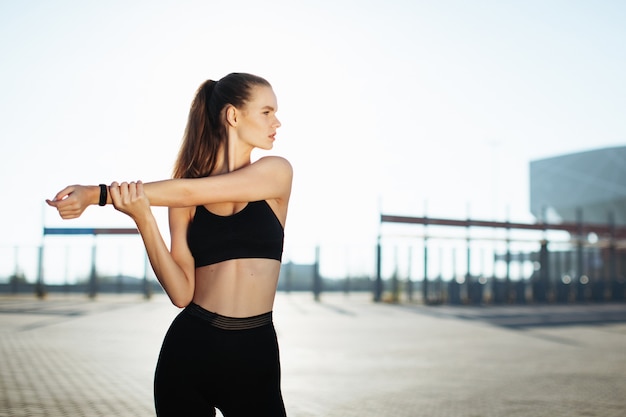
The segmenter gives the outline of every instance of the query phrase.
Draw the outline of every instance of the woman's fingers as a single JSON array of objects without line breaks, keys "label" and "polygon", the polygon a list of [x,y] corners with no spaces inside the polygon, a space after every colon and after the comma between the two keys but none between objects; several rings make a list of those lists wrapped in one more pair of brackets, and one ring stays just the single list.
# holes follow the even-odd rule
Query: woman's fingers
[{"label": "woman's fingers", "polygon": [[75,185],[71,185],[66,187],[62,190],[57,193],[52,201],[53,202],[59,202],[63,200],[69,196],[75,189],[76,187]]},{"label": "woman's fingers", "polygon": [[111,198],[113,204],[115,208],[118,208],[120,201],[120,193],[119,186],[118,182],[113,181],[109,187],[109,191]]},{"label": "woman's fingers", "polygon": [[48,205],[57,209],[60,216],[64,219],[71,219],[80,217],[86,206],[83,202],[81,191],[83,189],[79,186],[68,186],[58,193],[56,195],[53,200],[47,199],[46,202]]},{"label": "woman's fingers", "polygon": [[143,193],[143,185],[139,182],[123,182],[121,183],[113,182],[110,187],[111,198],[116,209],[130,215],[134,212],[137,213],[142,209],[144,204],[137,204],[144,198]]},{"label": "woman's fingers", "polygon": [[138,197],[144,197],[143,185],[142,181],[138,180],[136,184],[136,193]]}]

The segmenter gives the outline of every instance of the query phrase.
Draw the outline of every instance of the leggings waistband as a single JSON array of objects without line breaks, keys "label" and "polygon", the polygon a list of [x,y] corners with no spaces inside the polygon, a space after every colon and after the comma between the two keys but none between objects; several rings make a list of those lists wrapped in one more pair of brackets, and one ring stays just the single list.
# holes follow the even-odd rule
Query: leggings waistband
[{"label": "leggings waistband", "polygon": [[272,323],[272,311],[255,316],[239,318],[240,317],[231,317],[225,316],[209,311],[198,305],[192,302],[185,308],[185,312],[193,316],[209,322],[210,325],[217,328],[225,330],[246,330],[264,326]]}]

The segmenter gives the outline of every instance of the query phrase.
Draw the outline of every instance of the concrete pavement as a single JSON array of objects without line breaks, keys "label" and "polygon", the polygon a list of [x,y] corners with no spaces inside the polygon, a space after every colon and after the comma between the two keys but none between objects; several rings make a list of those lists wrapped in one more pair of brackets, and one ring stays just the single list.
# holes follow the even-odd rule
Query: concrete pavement
[{"label": "concrete pavement", "polygon": [[[315,302],[310,294],[278,294],[273,314],[281,348],[284,396],[289,417],[448,416],[462,417],[515,416],[626,417],[626,304],[467,307],[373,304],[369,294],[322,294],[322,302]],[[137,295],[100,295],[94,302],[83,296],[54,295],[43,301],[27,296],[0,296],[0,417],[43,416],[153,416],[152,377],[163,334],[178,311],[161,294],[146,302]]]}]

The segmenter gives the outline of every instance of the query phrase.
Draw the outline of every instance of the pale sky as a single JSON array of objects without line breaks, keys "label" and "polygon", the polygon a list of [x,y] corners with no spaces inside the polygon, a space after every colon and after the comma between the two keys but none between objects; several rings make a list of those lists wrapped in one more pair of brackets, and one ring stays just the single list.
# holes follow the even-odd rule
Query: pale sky
[{"label": "pale sky", "polygon": [[[528,166],[531,160],[590,149],[626,144],[626,1],[521,0],[414,0],[219,1],[0,1],[0,138],[0,188],[5,199],[0,216],[0,246],[37,245],[42,241],[42,227],[132,227],[131,221],[111,208],[91,207],[80,221],[63,221],[43,202],[69,183],[95,184],[126,180],[157,180],[169,177],[195,89],[207,78],[218,79],[230,72],[252,72],[268,79],[277,93],[281,123],[273,153],[287,157],[294,167],[295,179],[286,233],[286,247],[375,242],[380,209],[389,214],[424,215],[457,218],[504,219],[533,222],[529,213]],[[167,234],[165,211],[157,209],[163,230]]]}]

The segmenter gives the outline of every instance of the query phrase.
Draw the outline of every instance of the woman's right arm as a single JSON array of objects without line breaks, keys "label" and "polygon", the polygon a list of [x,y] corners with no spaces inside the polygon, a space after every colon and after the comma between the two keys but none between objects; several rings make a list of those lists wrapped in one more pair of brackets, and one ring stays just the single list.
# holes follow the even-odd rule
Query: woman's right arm
[{"label": "woman's right arm", "polygon": [[189,209],[170,209],[169,216],[170,228],[172,240],[171,251],[167,248],[151,210],[149,201],[144,195],[142,182],[128,184],[124,183],[120,186],[115,183],[111,186],[110,193],[114,205],[116,209],[128,215],[134,220],[141,235],[152,267],[158,280],[174,305],[182,308],[186,306],[192,301],[195,286],[195,270],[193,258],[186,242],[186,235],[189,222]]}]

